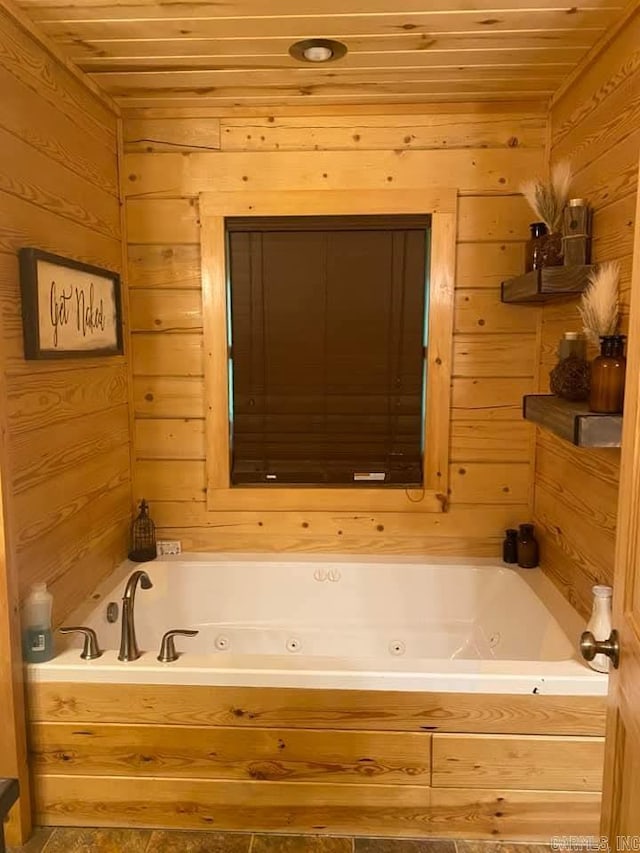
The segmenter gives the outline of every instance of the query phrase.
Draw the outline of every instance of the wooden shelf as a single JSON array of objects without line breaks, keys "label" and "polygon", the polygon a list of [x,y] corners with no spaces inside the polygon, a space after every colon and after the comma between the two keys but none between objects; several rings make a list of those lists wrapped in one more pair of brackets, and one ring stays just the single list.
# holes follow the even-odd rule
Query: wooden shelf
[{"label": "wooden shelf", "polygon": [[523,410],[524,418],[537,424],[577,446],[584,447],[621,447],[622,415],[601,414],[590,412],[587,403],[576,403],[564,400],[552,395],[525,395],[523,402]]},{"label": "wooden shelf", "polygon": [[501,298],[503,303],[517,303],[544,302],[563,297],[581,294],[587,285],[589,272],[594,269],[594,265],[583,265],[579,266],[566,266],[549,267],[529,272],[501,283]]}]

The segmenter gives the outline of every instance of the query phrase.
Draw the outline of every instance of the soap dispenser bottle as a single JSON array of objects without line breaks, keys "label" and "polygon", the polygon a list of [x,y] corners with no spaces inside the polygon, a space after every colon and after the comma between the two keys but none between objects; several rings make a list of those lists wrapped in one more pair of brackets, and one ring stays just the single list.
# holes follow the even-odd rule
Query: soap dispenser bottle
[{"label": "soap dispenser bottle", "polygon": [[53,596],[48,592],[46,582],[33,584],[25,603],[23,615],[23,656],[25,661],[32,663],[46,662],[54,656],[52,630],[52,614]]},{"label": "soap dispenser bottle", "polygon": [[[612,587],[604,585],[594,585],[592,591],[594,596],[592,613],[586,629],[591,632],[597,641],[608,640],[612,630]],[[596,654],[594,658],[588,662],[589,666],[600,673],[608,673],[610,668],[610,658],[603,654]]]}]

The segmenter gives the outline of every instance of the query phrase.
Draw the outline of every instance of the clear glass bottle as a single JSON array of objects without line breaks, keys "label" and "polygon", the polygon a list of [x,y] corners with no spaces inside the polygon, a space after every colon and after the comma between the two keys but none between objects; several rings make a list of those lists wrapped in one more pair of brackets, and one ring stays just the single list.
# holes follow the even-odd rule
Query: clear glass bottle
[{"label": "clear glass bottle", "polygon": [[572,401],[582,401],[588,399],[590,386],[590,365],[586,358],[586,339],[576,332],[565,332],[563,337],[560,341],[558,351],[558,362],[550,373],[550,391],[560,398]]},{"label": "clear glass bottle", "polygon": [[624,335],[601,336],[601,354],[594,359],[591,364],[591,374],[589,402],[590,411],[613,414],[622,412],[623,408],[626,365],[626,360],[624,354],[624,343],[626,339]]},{"label": "clear glass bottle", "polygon": [[522,568],[536,568],[539,564],[539,550],[537,541],[534,534],[534,525],[526,523],[519,526],[517,545],[518,565]]},{"label": "clear glass bottle", "polygon": [[[611,605],[612,595],[612,587],[604,585],[595,585],[592,589],[594,597],[592,613],[587,628],[598,641],[607,640],[611,634],[612,626],[612,609]],[[592,661],[588,662],[589,666],[598,672],[609,673],[610,661],[609,657],[603,654],[597,654]]]},{"label": "clear glass bottle", "polygon": [[559,342],[558,351],[558,359],[562,360],[569,357],[575,357],[586,360],[586,339],[580,333],[571,331],[572,332],[565,332]]},{"label": "clear glass bottle", "polygon": [[550,232],[541,238],[541,267],[548,267],[563,265],[563,250],[562,235],[558,232]]},{"label": "clear glass bottle", "polygon": [[37,583],[32,586],[24,606],[23,615],[23,656],[25,661],[32,663],[37,663],[50,660],[54,655],[52,628],[52,614],[53,596],[48,592],[46,583]]},{"label": "clear glass bottle", "polygon": [[542,239],[547,233],[547,228],[544,222],[530,223],[531,236],[526,244],[525,251],[525,273],[542,267]]}]

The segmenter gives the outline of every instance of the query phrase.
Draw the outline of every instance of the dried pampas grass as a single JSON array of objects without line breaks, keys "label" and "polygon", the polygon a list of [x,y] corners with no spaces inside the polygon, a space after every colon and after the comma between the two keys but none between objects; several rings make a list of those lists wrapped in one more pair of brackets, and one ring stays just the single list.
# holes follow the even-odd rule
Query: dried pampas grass
[{"label": "dried pampas grass", "polygon": [[589,273],[589,283],[581,298],[578,310],[583,323],[584,333],[591,344],[599,345],[600,337],[616,334],[619,320],[618,292],[619,288],[619,264],[615,262],[608,262],[600,265]]},{"label": "dried pampas grass", "polygon": [[550,182],[546,183],[540,178],[526,182],[521,186],[521,190],[538,219],[545,223],[550,233],[559,231],[562,223],[563,210],[568,200],[572,178],[571,166],[569,161],[565,160],[557,163],[552,169]]}]

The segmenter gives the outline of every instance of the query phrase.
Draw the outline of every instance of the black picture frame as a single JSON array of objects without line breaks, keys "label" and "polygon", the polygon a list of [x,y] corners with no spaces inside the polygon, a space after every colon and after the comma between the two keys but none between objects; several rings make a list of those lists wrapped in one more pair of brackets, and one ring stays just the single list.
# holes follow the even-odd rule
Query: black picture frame
[{"label": "black picture frame", "polygon": [[25,359],[33,360],[96,357],[123,354],[121,283],[118,273],[59,256],[39,249],[29,247],[19,250],[19,259]]}]

